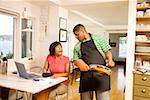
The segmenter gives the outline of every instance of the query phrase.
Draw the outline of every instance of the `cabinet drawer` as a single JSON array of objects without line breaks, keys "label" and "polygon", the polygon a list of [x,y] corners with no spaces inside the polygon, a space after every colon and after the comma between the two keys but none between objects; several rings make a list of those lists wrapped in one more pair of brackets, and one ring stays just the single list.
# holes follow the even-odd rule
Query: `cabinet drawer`
[{"label": "cabinet drawer", "polygon": [[134,75],[134,84],[137,84],[146,86],[150,86],[150,76],[149,75],[135,74]]},{"label": "cabinet drawer", "polygon": [[134,96],[133,100],[150,100],[150,98],[146,98],[135,96]]},{"label": "cabinet drawer", "polygon": [[145,97],[150,98],[150,87],[142,86],[134,85],[134,89],[133,93],[134,91],[133,95],[136,96]]}]

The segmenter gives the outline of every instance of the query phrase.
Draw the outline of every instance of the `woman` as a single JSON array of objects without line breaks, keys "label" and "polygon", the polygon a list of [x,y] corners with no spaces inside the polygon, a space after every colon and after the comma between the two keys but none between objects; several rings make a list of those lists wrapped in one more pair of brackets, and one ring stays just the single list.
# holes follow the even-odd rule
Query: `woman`
[{"label": "woman", "polygon": [[[50,45],[49,50],[50,54],[47,57],[45,62],[43,72],[45,73],[50,72],[54,75],[51,76],[51,78],[63,77],[67,77],[69,72],[69,58],[65,56],[63,56],[62,51],[63,53],[62,48],[62,44],[61,46],[60,42],[56,42],[58,41],[54,42]],[[67,83],[66,81],[62,83],[52,90],[50,91],[49,100],[55,100],[56,96],[64,93],[67,92],[67,85],[68,81]]]}]

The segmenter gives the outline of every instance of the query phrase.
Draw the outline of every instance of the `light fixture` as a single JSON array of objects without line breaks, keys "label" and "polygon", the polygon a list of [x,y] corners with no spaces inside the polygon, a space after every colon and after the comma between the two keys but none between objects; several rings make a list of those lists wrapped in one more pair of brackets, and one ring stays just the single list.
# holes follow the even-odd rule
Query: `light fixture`
[{"label": "light fixture", "polygon": [[22,16],[23,18],[28,19],[28,13],[25,6],[24,8],[24,12],[23,10]]}]

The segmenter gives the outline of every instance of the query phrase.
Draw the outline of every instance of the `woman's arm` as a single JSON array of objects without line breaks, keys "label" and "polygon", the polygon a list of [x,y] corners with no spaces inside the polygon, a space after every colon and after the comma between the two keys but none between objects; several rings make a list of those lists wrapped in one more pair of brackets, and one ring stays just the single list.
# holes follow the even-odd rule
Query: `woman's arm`
[{"label": "woman's arm", "polygon": [[63,77],[67,77],[69,74],[69,65],[70,67],[69,63],[69,62],[66,64],[65,71],[64,73],[57,73],[50,77],[52,78]]},{"label": "woman's arm", "polygon": [[48,70],[48,63],[49,62],[45,61],[43,69],[43,73],[46,73]]}]

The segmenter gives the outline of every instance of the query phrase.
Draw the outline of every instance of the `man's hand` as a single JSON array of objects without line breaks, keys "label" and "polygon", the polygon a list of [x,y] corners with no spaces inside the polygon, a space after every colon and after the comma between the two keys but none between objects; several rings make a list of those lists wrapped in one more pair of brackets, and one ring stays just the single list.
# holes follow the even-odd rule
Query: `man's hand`
[{"label": "man's hand", "polygon": [[111,51],[107,50],[109,51],[105,52],[106,60],[106,66],[113,67],[115,66],[115,64],[112,58],[112,54]]},{"label": "man's hand", "polygon": [[106,59],[106,66],[114,67],[115,65],[114,61],[111,59]]},{"label": "man's hand", "polygon": [[81,70],[79,71],[88,71],[89,70],[89,66],[86,66],[78,68]]}]

